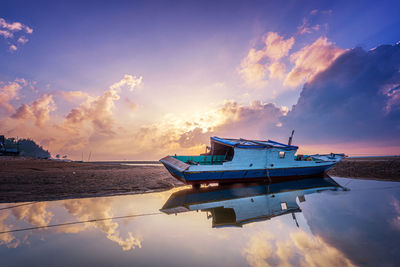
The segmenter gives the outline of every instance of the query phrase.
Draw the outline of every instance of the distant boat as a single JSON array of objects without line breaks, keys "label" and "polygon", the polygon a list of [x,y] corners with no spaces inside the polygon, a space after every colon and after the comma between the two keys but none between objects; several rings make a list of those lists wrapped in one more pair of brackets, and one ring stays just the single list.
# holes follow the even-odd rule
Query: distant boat
[{"label": "distant boat", "polygon": [[342,154],[335,154],[295,155],[299,147],[291,145],[291,137],[288,145],[269,140],[265,141],[259,140],[233,139],[216,137],[211,137],[211,147],[209,153],[204,154],[197,156],[166,156],[160,160],[170,173],[173,176],[187,184],[191,184],[198,188],[201,184],[220,183],[265,181],[277,181],[289,178],[317,176],[322,174],[339,162],[346,155]]},{"label": "distant boat", "polygon": [[184,189],[172,194],[164,205],[160,210],[167,214],[177,214],[196,210],[200,210],[207,213],[207,218],[212,218],[212,227],[221,227],[232,226],[241,227],[246,224],[258,221],[268,220],[281,215],[292,214],[293,218],[297,224],[295,213],[302,212],[296,200],[298,199],[300,203],[306,201],[306,195],[328,190],[333,191],[346,191],[347,189],[341,186],[332,179],[322,178],[317,178],[303,179],[280,183],[264,184],[244,183],[236,185],[231,185],[215,187],[210,187],[198,189]]}]

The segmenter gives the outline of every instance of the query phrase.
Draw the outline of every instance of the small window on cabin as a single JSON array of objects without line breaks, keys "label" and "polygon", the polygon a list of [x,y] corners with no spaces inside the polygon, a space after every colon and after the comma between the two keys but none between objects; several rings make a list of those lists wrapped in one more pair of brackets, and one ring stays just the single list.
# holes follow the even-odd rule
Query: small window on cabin
[{"label": "small window on cabin", "polygon": [[285,202],[281,202],[281,209],[283,210],[287,210],[287,203]]},{"label": "small window on cabin", "polygon": [[284,151],[280,151],[279,154],[279,158],[284,158],[285,156],[285,152]]}]

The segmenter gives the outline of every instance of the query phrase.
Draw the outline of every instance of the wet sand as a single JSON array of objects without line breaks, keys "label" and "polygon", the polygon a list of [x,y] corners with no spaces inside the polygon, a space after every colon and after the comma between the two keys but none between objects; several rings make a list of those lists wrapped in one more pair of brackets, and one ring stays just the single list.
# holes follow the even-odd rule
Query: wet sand
[{"label": "wet sand", "polygon": [[328,171],[328,175],[333,176],[354,178],[369,179],[388,181],[400,181],[400,156],[395,156],[391,157],[381,157],[347,158],[344,159]]},{"label": "wet sand", "polygon": [[122,194],[128,194],[152,192],[166,190],[174,187],[183,185],[184,184],[172,177],[162,165],[156,166],[131,166],[109,163],[88,163],[66,162],[18,157],[0,157],[0,203],[9,202],[20,202],[54,200],[58,199],[91,197]]},{"label": "wet sand", "polygon": [[[143,166],[139,165],[128,166],[115,163],[88,163],[66,162],[17,157],[0,157],[0,203],[9,202],[23,202],[53,200],[69,198],[77,198],[124,194],[133,194],[167,190],[184,184],[172,177],[162,165]],[[346,158],[327,173],[332,176],[395,181],[400,181],[400,157],[379,157],[375,158]]]}]

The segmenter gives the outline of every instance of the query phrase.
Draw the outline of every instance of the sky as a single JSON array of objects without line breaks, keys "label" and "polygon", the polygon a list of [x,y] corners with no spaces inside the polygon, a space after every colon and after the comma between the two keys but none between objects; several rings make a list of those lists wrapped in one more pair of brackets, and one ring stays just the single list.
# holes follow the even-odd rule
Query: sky
[{"label": "sky", "polygon": [[400,155],[400,22],[398,1],[287,1],[283,3],[278,1],[9,1],[0,1],[0,133],[8,137],[31,138],[54,154],[66,155],[72,159],[86,159],[90,152],[93,160],[156,160],[168,154],[197,154],[203,152],[211,136],[270,139],[286,143],[291,130],[295,129],[294,144],[299,145],[301,153],[318,153],[341,152],[351,155]]}]

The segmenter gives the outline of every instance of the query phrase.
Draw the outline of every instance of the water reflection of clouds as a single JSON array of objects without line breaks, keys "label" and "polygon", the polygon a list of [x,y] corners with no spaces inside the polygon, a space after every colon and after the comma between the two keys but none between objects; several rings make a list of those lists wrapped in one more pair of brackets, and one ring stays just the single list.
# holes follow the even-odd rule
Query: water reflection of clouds
[{"label": "water reflection of clouds", "polygon": [[[16,239],[15,238],[13,234],[9,233],[5,233],[0,235],[0,245],[5,245],[10,248],[15,248],[19,245],[19,241]],[[6,224],[5,220],[9,217],[9,211],[3,211],[1,212],[0,213],[0,231],[4,232],[7,231],[11,230],[11,225]]]},{"label": "water reflection of clouds", "polygon": [[[397,252],[400,229],[400,191],[360,191],[376,187],[372,182],[361,182],[353,181],[351,191],[333,194],[329,191],[306,195],[306,201],[297,202],[303,212],[295,213],[299,225],[298,229],[291,213],[245,224],[240,227],[224,227],[212,228],[212,219],[204,212],[196,211],[181,213],[177,215],[158,214],[158,210],[171,194],[182,189],[150,194],[86,199],[78,199],[38,203],[0,211],[0,231],[36,226],[60,224],[64,222],[85,221],[124,215],[156,214],[132,219],[98,221],[53,227],[45,230],[0,234],[0,254],[12,261],[16,260],[14,254],[8,252],[8,248],[19,247],[14,253],[30,253],[30,247],[35,247],[45,254],[53,253],[62,258],[64,250],[74,253],[82,253],[87,260],[100,260],[106,262],[113,260],[121,265],[128,265],[134,261],[156,265],[161,265],[167,260],[175,265],[186,266],[193,262],[208,265],[243,266],[248,264],[252,266],[325,266],[378,265],[382,263],[389,265],[398,260]],[[142,248],[134,253],[125,253],[136,248]],[[348,180],[338,181],[342,184],[347,184]],[[39,258],[38,262],[48,261]],[[5,208],[11,204],[3,204]],[[30,255],[32,258],[41,256]]]},{"label": "water reflection of clouds", "polygon": [[393,196],[391,203],[392,207],[393,206],[395,213],[394,218],[391,219],[390,222],[393,227],[398,230],[400,230],[400,204],[399,200],[394,197]]},{"label": "water reflection of clouds", "polygon": [[[46,209],[47,203],[45,202],[41,202],[30,205],[20,206],[7,210],[3,210],[0,214],[0,231],[9,231],[13,229],[14,224],[5,222],[10,220],[12,214],[16,221],[23,221],[33,226],[47,226],[50,222],[54,215],[54,214]],[[27,243],[29,235],[25,234],[23,238],[18,239],[14,234],[10,233],[5,233],[0,235],[0,245],[7,245],[7,247],[16,248],[21,244],[21,241]]]},{"label": "water reflection of clouds", "polygon": [[[250,266],[336,266],[355,266],[340,251],[326,243],[319,237],[311,234],[301,229],[287,227],[283,230],[280,226],[278,231],[273,231],[262,230],[254,233],[249,239],[242,252]],[[290,229],[288,234],[288,229]]]},{"label": "water reflection of clouds", "polygon": [[[16,207],[6,210],[0,211],[0,232],[6,232],[14,229],[16,224],[27,223],[34,227],[48,226],[54,216],[53,212],[48,210],[47,206],[48,202],[38,202],[31,205]],[[71,225],[62,226],[55,229],[48,229],[47,231],[59,233],[79,233],[91,227],[96,228],[105,234],[108,239],[116,243],[125,251],[141,247],[141,239],[133,236],[131,232],[127,232],[127,237],[123,238],[119,230],[119,223],[111,220],[104,220]],[[113,198],[97,198],[95,199],[85,199],[65,200],[61,202],[66,211],[78,221],[82,221],[105,218],[113,218],[112,207]],[[5,245],[10,248],[16,248],[22,243],[29,243],[29,236],[32,232],[25,232],[23,236],[19,237],[12,233],[4,233],[0,235],[0,245]]]},{"label": "water reflection of clouds", "polygon": [[[349,194],[344,194],[340,197],[337,197],[325,194],[323,203],[319,203],[318,198],[312,198],[303,205],[303,213],[314,236],[318,236],[331,246],[335,247],[354,263],[358,265],[381,266],[393,266],[400,261],[399,247],[400,233],[397,228],[400,209],[396,207],[399,204],[400,192],[397,188],[399,183],[362,180],[354,180],[349,185],[351,190]],[[345,185],[349,179],[336,179]]]},{"label": "water reflection of clouds", "polygon": [[[70,200],[64,201],[63,205],[67,211],[81,221],[102,218],[109,218],[113,217],[112,208],[112,198],[97,198],[95,199],[86,199]],[[141,243],[140,239],[133,236],[131,232],[128,232],[128,236],[124,239],[121,235],[118,229],[120,225],[116,222],[111,220],[105,220],[101,221],[97,221],[90,223],[85,223],[83,227],[79,225],[68,226],[59,228],[59,231],[67,233],[76,233],[84,230],[89,227],[94,227],[99,229],[106,234],[107,238],[121,246],[124,251],[133,249],[137,247],[141,248]]]}]

